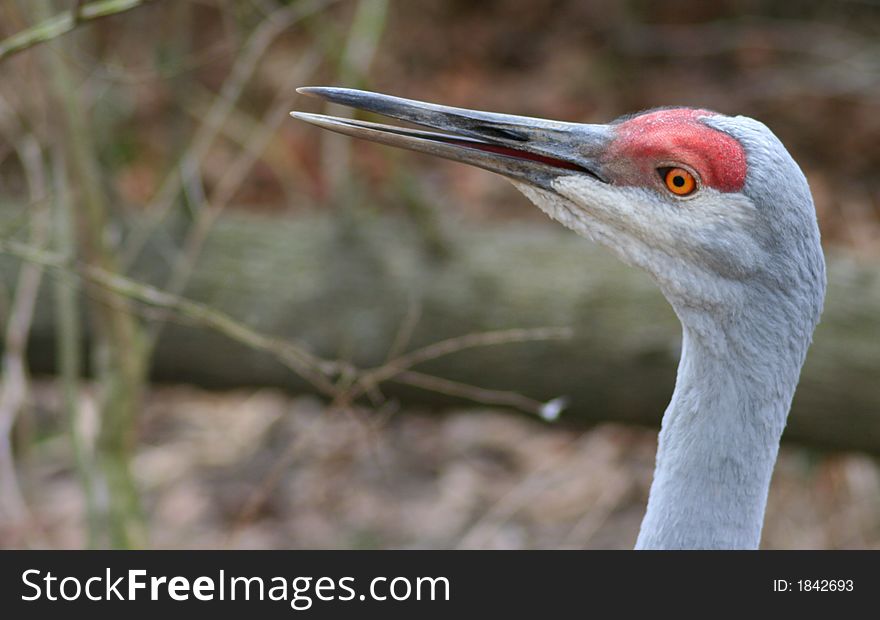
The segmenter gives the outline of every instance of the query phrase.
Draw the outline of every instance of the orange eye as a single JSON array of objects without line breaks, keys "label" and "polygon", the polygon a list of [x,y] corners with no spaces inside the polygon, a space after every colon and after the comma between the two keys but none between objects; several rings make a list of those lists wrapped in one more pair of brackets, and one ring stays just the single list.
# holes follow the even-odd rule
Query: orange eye
[{"label": "orange eye", "polygon": [[696,181],[693,175],[683,168],[674,167],[666,169],[662,171],[663,178],[666,186],[671,192],[679,196],[686,196],[694,192],[696,188]]}]

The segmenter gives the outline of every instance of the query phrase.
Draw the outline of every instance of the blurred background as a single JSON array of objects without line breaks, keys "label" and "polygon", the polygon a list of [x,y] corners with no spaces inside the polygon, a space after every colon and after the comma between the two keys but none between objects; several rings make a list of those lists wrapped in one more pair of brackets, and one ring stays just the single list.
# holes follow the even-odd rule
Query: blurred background
[{"label": "blurred background", "polygon": [[[336,137],[289,118],[290,109],[350,114],[295,94],[297,85],[342,85],[465,107],[575,121],[606,122],[622,114],[660,105],[691,105],[759,118],[772,128],[803,166],[813,190],[830,269],[829,300],[795,403],[773,480],[763,541],[766,548],[880,548],[880,209],[880,4],[872,0],[668,2],[575,0],[152,0],[3,0],[0,9],[0,338],[4,344],[0,388],[0,547],[367,548],[630,548],[635,540],[650,484],[659,420],[673,387],[681,329],[651,282],[547,220],[503,179],[478,169]],[[568,407],[553,424],[540,418],[548,401],[567,395]]]}]

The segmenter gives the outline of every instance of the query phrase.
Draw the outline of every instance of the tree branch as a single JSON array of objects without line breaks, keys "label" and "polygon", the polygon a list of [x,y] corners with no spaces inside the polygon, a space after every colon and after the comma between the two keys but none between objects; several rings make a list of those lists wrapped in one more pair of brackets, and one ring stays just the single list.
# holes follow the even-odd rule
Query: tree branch
[{"label": "tree branch", "polygon": [[410,371],[413,366],[470,349],[504,344],[569,339],[572,331],[567,328],[543,327],[528,329],[510,329],[473,333],[440,341],[399,356],[375,368],[363,369],[346,362],[318,357],[296,343],[262,333],[211,307],[89,264],[72,264],[61,256],[13,240],[0,240],[0,253],[6,253],[32,263],[67,273],[72,271],[89,282],[121,298],[134,301],[175,314],[192,322],[209,328],[249,348],[269,354],[326,396],[333,398],[337,406],[348,406],[362,397],[376,392],[381,384],[391,381],[407,384],[428,391],[455,395],[487,404],[502,405],[551,420],[556,418],[563,405],[562,398],[543,403],[512,391],[490,390]]},{"label": "tree branch", "polygon": [[154,0],[100,0],[87,4],[77,3],[72,11],[65,11],[34,26],[11,36],[0,42],[0,61],[42,43],[48,42],[72,31],[80,24],[127,11],[145,4]]}]

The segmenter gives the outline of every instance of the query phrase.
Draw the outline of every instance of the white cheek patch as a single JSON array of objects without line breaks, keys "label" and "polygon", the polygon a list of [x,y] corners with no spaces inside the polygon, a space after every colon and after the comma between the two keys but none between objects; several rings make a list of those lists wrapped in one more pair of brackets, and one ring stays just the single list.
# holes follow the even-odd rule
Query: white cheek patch
[{"label": "white cheek patch", "polygon": [[654,234],[658,228],[673,230],[685,224],[690,230],[710,228],[718,225],[728,226],[747,227],[755,220],[756,212],[754,204],[740,193],[723,193],[711,188],[702,188],[695,197],[684,199],[667,198],[648,188],[615,186],[599,182],[585,176],[573,175],[556,178],[553,183],[554,190],[581,207],[588,213],[613,220],[634,231],[644,231]]},{"label": "white cheek patch", "polygon": [[515,180],[511,180],[514,186],[532,202],[554,220],[579,233],[582,220],[575,215],[575,206],[561,196],[552,192],[535,187],[526,183]]},{"label": "white cheek patch", "polygon": [[523,182],[511,180],[515,187],[552,219],[582,236],[593,241],[609,247],[619,242],[614,230],[601,221],[584,214],[582,208],[572,201],[556,193],[538,188]]},{"label": "white cheek patch", "polygon": [[731,292],[737,290],[732,281],[754,269],[765,255],[748,233],[756,222],[756,211],[752,201],[739,194],[724,194],[708,188],[700,189],[700,195],[684,200],[666,199],[649,188],[612,186],[579,174],[555,178],[552,192],[514,181],[515,186],[550,217],[579,234],[606,247],[626,263],[649,271],[669,299],[686,299],[706,304],[729,303]]},{"label": "white cheek patch", "polygon": [[720,238],[739,238],[747,247],[755,242],[747,233],[757,225],[757,211],[751,200],[739,193],[723,193],[711,188],[703,188],[692,198],[681,200],[660,196],[652,189],[640,187],[624,187],[605,184],[585,176],[574,175],[557,178],[553,183],[554,190],[571,202],[584,217],[599,220],[621,233],[627,233],[650,246],[670,254],[688,258],[689,250],[711,246]]},{"label": "white cheek patch", "polygon": [[[605,217],[599,217],[596,209],[585,208],[581,201],[571,200],[558,193],[537,188],[522,182],[512,181],[515,186],[530,200],[553,219],[582,236],[608,248],[627,264],[644,268],[657,263],[655,252],[645,243],[627,234],[622,234],[618,228],[610,224]],[[590,189],[601,190],[604,184],[597,182]],[[592,191],[587,195],[594,196]],[[563,177],[575,179],[579,177]]]}]

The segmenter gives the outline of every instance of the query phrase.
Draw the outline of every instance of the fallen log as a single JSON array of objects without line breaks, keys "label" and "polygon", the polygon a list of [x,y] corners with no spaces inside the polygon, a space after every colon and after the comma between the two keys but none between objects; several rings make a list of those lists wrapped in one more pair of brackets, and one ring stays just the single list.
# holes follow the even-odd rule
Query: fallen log
[{"label": "fallen log", "polygon": [[[417,370],[443,378],[497,390],[511,390],[543,401],[565,394],[570,403],[561,420],[567,423],[623,422],[657,426],[673,388],[681,328],[667,303],[647,276],[620,263],[608,253],[565,230],[535,223],[514,223],[492,226],[446,225],[442,243],[430,242],[407,219],[371,214],[342,225],[328,217],[312,216],[286,220],[238,215],[222,218],[204,249],[185,296],[210,305],[263,332],[298,341],[320,357],[345,359],[365,368],[383,363],[403,324],[414,323],[409,348],[464,334],[500,329],[545,326],[571,326],[575,336],[571,340],[507,344],[471,349],[420,365]],[[819,447],[880,452],[880,269],[836,253],[829,257],[829,287],[825,313],[802,375],[784,438]],[[192,383],[208,387],[267,386],[293,391],[308,390],[306,383],[270,355],[249,349],[211,330],[173,321],[164,328],[152,362],[153,381]],[[55,339],[50,292],[46,291],[34,326],[30,354],[34,372],[53,372]],[[382,391],[407,405],[448,406],[455,398],[389,382]],[[133,277],[156,285],[165,281],[169,259],[156,244],[133,270]],[[16,266],[13,258],[0,256],[0,269],[8,281]]]}]

